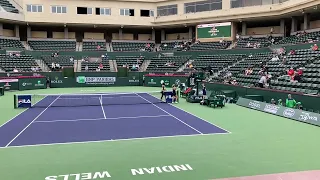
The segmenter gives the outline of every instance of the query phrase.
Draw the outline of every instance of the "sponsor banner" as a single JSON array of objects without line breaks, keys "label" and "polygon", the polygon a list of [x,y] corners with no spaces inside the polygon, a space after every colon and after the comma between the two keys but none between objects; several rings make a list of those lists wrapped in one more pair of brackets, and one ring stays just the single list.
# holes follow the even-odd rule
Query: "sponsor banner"
[{"label": "sponsor banner", "polygon": [[82,76],[78,76],[76,80],[78,82],[76,83],[83,84],[95,84],[93,85],[97,84],[99,85],[104,84],[106,85],[115,84],[116,80],[116,77],[90,77]]},{"label": "sponsor banner", "polygon": [[263,102],[256,101],[240,97],[237,102],[237,105],[243,106],[249,108],[265,112],[292,119],[298,121],[304,122],[310,124],[320,126],[320,114],[315,113],[301,110],[297,109],[287,108],[287,107],[275,105]]},{"label": "sponsor banner", "polygon": [[18,108],[30,108],[31,106],[31,95],[19,95],[17,96],[18,102]]},{"label": "sponsor banner", "polygon": [[24,90],[41,89],[45,89],[47,86],[47,82],[46,78],[21,78],[23,79],[19,79],[19,90]]}]

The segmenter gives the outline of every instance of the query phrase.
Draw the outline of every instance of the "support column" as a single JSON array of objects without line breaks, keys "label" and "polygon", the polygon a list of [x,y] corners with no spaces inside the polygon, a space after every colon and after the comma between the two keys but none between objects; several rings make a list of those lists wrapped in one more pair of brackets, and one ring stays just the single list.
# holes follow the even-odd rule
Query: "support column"
[{"label": "support column", "polygon": [[3,25],[4,24],[0,23],[0,36],[3,36]]},{"label": "support column", "polygon": [[246,22],[242,22],[242,34],[241,35],[243,36],[247,35],[247,26]]},{"label": "support column", "polygon": [[191,27],[189,27],[189,32],[188,37],[189,39],[193,39],[192,35],[193,33],[193,28]]},{"label": "support column", "polygon": [[65,39],[69,39],[69,35],[68,28],[66,26],[64,29],[64,37]]},{"label": "support column", "polygon": [[14,31],[15,33],[15,37],[19,38],[20,37],[19,26],[20,25],[15,25]]},{"label": "support column", "polygon": [[165,34],[165,30],[161,30],[161,41],[167,40],[166,39]]},{"label": "support column", "polygon": [[27,38],[31,38],[32,37],[31,34],[31,27],[29,26],[27,26]]},{"label": "support column", "polygon": [[310,15],[307,13],[305,13],[304,16],[304,21],[303,30],[306,30],[310,28]]},{"label": "support column", "polygon": [[284,35],[285,33],[285,21],[286,20],[282,19],[280,21],[280,33]]},{"label": "support column", "polygon": [[151,40],[154,41],[155,41],[155,29],[152,29],[152,33]]},{"label": "support column", "polygon": [[122,40],[123,38],[123,29],[121,27],[119,30],[119,40]]},{"label": "support column", "polygon": [[291,32],[296,32],[297,30],[297,21],[296,17],[292,17],[291,26]]}]

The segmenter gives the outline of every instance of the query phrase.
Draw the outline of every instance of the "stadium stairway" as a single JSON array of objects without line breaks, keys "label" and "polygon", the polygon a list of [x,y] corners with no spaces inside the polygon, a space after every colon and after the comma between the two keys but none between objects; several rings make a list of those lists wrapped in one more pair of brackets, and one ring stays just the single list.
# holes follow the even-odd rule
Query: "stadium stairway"
[{"label": "stadium stairway", "polygon": [[29,45],[27,42],[28,41],[21,41],[22,44],[26,50],[33,50]]},{"label": "stadium stairway", "polygon": [[76,51],[82,51],[83,49],[83,42],[76,42]]},{"label": "stadium stairway", "polygon": [[109,60],[110,70],[112,72],[117,72],[117,67],[116,69],[117,64],[115,60]]},{"label": "stadium stairway", "polygon": [[74,71],[77,72],[81,72],[82,70],[82,61],[80,60],[74,60]]},{"label": "stadium stairway", "polygon": [[35,61],[41,69],[41,70],[45,72],[49,72],[50,70],[50,69],[43,60],[39,59],[35,59]]},{"label": "stadium stairway", "polygon": [[144,60],[140,67],[140,70],[138,71],[142,72],[146,71],[147,68],[151,62],[151,60]]},{"label": "stadium stairway", "polygon": [[185,63],[180,67],[179,68],[177,71],[178,72],[183,72],[185,69],[187,64],[189,64],[195,61],[191,59]]},{"label": "stadium stairway", "polygon": [[108,43],[107,42],[107,47],[108,45],[109,44],[110,52],[113,52],[113,48],[112,43]]}]

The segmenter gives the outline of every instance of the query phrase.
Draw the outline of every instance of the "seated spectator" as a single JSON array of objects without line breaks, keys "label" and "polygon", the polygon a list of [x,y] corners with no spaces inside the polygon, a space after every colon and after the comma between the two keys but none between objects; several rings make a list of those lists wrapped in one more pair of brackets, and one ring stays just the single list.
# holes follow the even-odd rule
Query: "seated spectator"
[{"label": "seated spectator", "polygon": [[19,72],[19,70],[15,67],[14,66],[13,72]]},{"label": "seated spectator", "polygon": [[299,68],[297,72],[298,74],[298,75],[302,76],[303,74],[303,68]]},{"label": "seated spectator", "polygon": [[282,63],[284,66],[286,63],[286,61],[287,57],[285,56],[283,56]]},{"label": "seated spectator", "polygon": [[271,99],[270,104],[276,105],[276,101],[273,99]]},{"label": "seated spectator", "polygon": [[289,53],[289,55],[295,55],[296,53],[296,51],[291,49]]},{"label": "seated spectator", "polygon": [[295,108],[296,104],[296,101],[292,98],[291,94],[288,94],[288,98],[286,100],[286,107],[291,108]]},{"label": "seated spectator", "polygon": [[296,105],[296,109],[304,110],[303,109],[303,107],[301,102],[297,102]]},{"label": "seated spectator", "polygon": [[55,65],[56,69],[61,69],[61,68],[59,63],[56,63]]},{"label": "seated spectator", "polygon": [[56,64],[53,62],[52,61],[51,67],[52,71],[54,71],[56,67]]},{"label": "seated spectator", "polygon": [[294,77],[295,73],[293,68],[291,67],[288,71],[288,73],[287,73],[291,78],[292,80]]},{"label": "seated spectator", "polygon": [[40,67],[36,67],[35,70],[37,72],[41,71],[40,70]]},{"label": "seated spectator", "polygon": [[267,82],[267,76],[266,75],[262,75],[258,83],[258,84],[260,88],[264,88],[266,86]]},{"label": "seated spectator", "polygon": [[296,81],[300,82],[301,81],[301,77],[298,72],[296,72],[294,77],[293,78],[294,81]]},{"label": "seated spectator", "polygon": [[314,51],[318,51],[318,45],[316,44],[315,43],[312,47],[313,52]]},{"label": "seated spectator", "polygon": [[280,60],[278,56],[279,55],[274,55],[272,59],[270,60],[273,61],[279,61]]},{"label": "seated spectator", "polygon": [[238,83],[235,79],[230,83],[233,85],[238,85]]},{"label": "seated spectator", "polygon": [[95,71],[100,72],[100,68],[99,67],[95,69],[97,70]]},{"label": "seated spectator", "polygon": [[104,64],[100,63],[98,68],[101,69],[103,69],[103,65]]},{"label": "seated spectator", "polygon": [[245,75],[251,75],[253,73],[253,69],[249,67],[245,70]]},{"label": "seated spectator", "polygon": [[282,99],[278,99],[278,104],[279,106],[283,106],[283,104]]},{"label": "seated spectator", "polygon": [[247,44],[247,47],[251,47],[251,43],[249,41]]},{"label": "seated spectator", "polygon": [[97,45],[97,50],[100,50],[101,47],[99,46],[101,45]]},{"label": "seated spectator", "polygon": [[70,62],[73,62],[74,58],[73,60],[73,57],[70,57],[69,61],[70,59]]}]

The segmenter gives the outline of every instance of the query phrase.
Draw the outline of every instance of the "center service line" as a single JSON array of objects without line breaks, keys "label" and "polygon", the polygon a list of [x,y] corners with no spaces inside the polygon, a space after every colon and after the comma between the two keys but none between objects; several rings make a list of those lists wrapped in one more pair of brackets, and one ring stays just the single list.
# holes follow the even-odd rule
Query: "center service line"
[{"label": "center service line", "polygon": [[106,115],[103,107],[102,96],[101,94],[101,97],[98,99],[100,99],[100,103],[104,117],[104,119],[106,119]]}]

